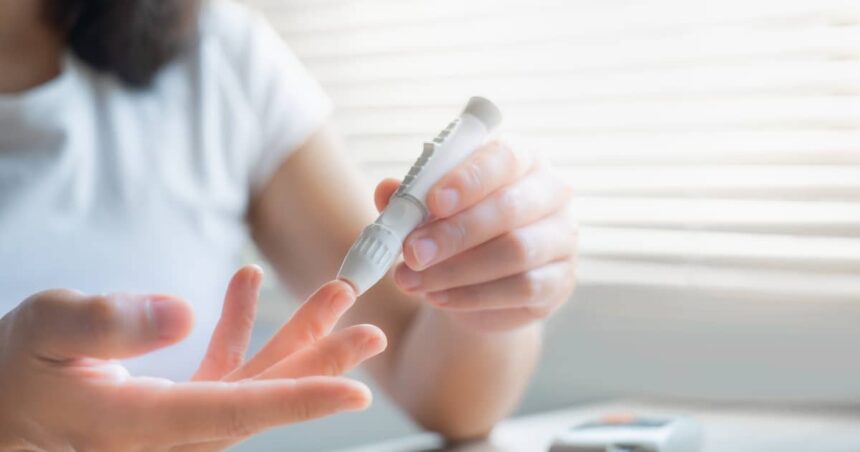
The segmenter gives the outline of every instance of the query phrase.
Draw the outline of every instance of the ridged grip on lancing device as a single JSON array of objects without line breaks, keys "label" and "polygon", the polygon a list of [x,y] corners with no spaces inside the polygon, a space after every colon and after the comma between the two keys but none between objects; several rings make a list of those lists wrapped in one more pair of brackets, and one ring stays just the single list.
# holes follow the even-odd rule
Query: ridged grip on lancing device
[{"label": "ridged grip on lancing device", "polygon": [[422,153],[413,165],[400,186],[391,198],[388,205],[375,222],[365,228],[345,257],[337,277],[348,282],[361,294],[378,282],[392,266],[401,252],[403,243],[408,234],[429,218],[426,200],[429,191],[441,178],[457,166],[482,145],[501,122],[502,117],[498,108],[490,101],[481,97],[472,97],[459,116],[455,119],[430,142],[425,143]]}]

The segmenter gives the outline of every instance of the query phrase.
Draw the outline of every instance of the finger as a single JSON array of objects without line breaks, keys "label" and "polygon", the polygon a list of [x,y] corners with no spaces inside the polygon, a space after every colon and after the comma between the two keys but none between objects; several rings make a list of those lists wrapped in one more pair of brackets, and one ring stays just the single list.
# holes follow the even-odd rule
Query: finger
[{"label": "finger", "polygon": [[341,412],[365,409],[372,399],[368,388],[359,382],[341,377],[310,377],[294,380],[275,380],[234,382],[196,382],[165,385],[146,385],[135,388],[128,398],[130,406],[129,419],[119,424],[128,429],[127,435],[151,442],[154,437],[164,444],[177,444],[233,438],[242,438],[274,426],[305,421]]},{"label": "finger", "polygon": [[570,200],[570,189],[545,166],[533,172],[523,180],[500,190],[470,208],[451,217],[432,222],[412,232],[406,239],[403,252],[405,262],[414,270],[421,270],[512,230],[531,223],[559,211]]},{"label": "finger", "polygon": [[554,262],[526,272],[489,282],[428,293],[427,298],[430,303],[442,309],[460,311],[475,311],[517,308],[529,308],[537,314],[548,314],[553,302],[560,296],[566,296],[572,288],[575,280],[575,265],[573,259]]},{"label": "finger", "polygon": [[182,300],[166,295],[140,295],[120,294],[87,296],[77,292],[65,290],[52,290],[37,294],[24,301],[16,310],[14,323],[35,353],[52,360],[63,360],[87,357],[105,359],[118,359],[139,355],[177,342],[188,334],[193,323],[193,313],[189,304]]},{"label": "finger", "polygon": [[483,146],[454,169],[439,180],[428,193],[427,202],[429,212],[437,218],[446,218],[475,204],[500,188],[511,183],[526,174],[531,167],[532,161],[530,154],[517,152],[505,143],[493,140]]},{"label": "finger", "polygon": [[528,271],[554,261],[570,257],[575,253],[576,243],[575,227],[562,215],[553,215],[530,225],[511,231],[421,271],[414,271],[404,264],[399,264],[394,273],[396,282],[401,289],[408,292],[430,292],[483,283]]},{"label": "finger", "polygon": [[337,376],[347,372],[365,360],[382,352],[387,347],[386,337],[380,329],[371,325],[356,325],[336,332],[318,341],[311,346],[294,353],[268,369],[257,377],[258,379],[279,378],[294,378],[317,375]]},{"label": "finger", "polygon": [[330,333],[340,318],[349,308],[354,303],[356,296],[354,291],[348,283],[336,280],[325,284],[312,295],[308,299],[296,312],[292,317],[269,341],[260,351],[243,366],[228,375],[225,379],[232,381],[251,377],[262,372],[267,368],[289,355],[316,342]]},{"label": "finger", "polygon": [[212,380],[221,378],[241,365],[245,355],[250,340],[254,322],[258,297],[263,275],[261,267],[250,265],[241,268],[233,277],[228,286],[220,319],[214,331],[206,354],[198,370],[193,377],[194,380]]},{"label": "finger", "polygon": [[379,212],[385,209],[391,197],[400,185],[400,181],[396,179],[385,179],[378,184],[375,190],[374,197],[376,207]]}]

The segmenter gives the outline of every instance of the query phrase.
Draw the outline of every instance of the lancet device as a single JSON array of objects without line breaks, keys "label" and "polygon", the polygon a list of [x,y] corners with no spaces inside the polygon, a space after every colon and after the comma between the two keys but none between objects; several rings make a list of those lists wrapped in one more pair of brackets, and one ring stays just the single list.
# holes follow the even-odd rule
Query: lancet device
[{"label": "lancet device", "polygon": [[463,161],[484,143],[501,122],[502,116],[498,108],[490,101],[481,97],[472,97],[460,115],[456,118],[431,141],[424,143],[423,151],[411,168],[398,189],[391,197],[387,206],[374,223],[367,226],[351,247],[342,264],[337,277],[350,283],[360,295],[379,281],[393,265],[400,253],[406,236],[429,218],[426,199],[429,190],[439,179]]}]

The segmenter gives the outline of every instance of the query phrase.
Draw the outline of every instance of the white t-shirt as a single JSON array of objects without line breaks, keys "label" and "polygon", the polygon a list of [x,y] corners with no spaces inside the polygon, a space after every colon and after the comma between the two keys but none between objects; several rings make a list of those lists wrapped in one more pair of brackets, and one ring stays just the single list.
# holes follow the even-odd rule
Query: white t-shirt
[{"label": "white t-shirt", "polygon": [[230,1],[215,1],[204,8],[194,45],[159,74],[149,91],[132,91],[110,77],[95,72],[69,54],[60,77],[21,95],[0,95],[0,316],[30,295],[49,288],[73,288],[89,293],[131,292],[176,294],[190,301],[196,311],[196,325],[190,337],[180,344],[127,362],[132,373],[183,379],[189,377],[204,352],[221,307],[224,289],[249,238],[244,218],[250,196],[262,186],[287,155],[323,124],[332,109],[330,100],[263,18]]}]

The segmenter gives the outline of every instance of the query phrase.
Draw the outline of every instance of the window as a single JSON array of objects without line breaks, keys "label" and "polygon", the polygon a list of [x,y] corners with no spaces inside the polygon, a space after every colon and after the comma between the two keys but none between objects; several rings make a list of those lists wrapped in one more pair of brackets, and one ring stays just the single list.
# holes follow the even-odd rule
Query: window
[{"label": "window", "polygon": [[569,178],[577,192],[577,211],[582,225],[580,285],[658,286],[737,293],[860,300],[860,5],[851,1],[702,1],[440,0],[255,0],[338,104],[337,122],[350,148],[372,179],[402,175],[420,150],[420,142],[434,135],[470,94],[483,94],[497,101],[507,113],[506,130],[547,155]]}]

